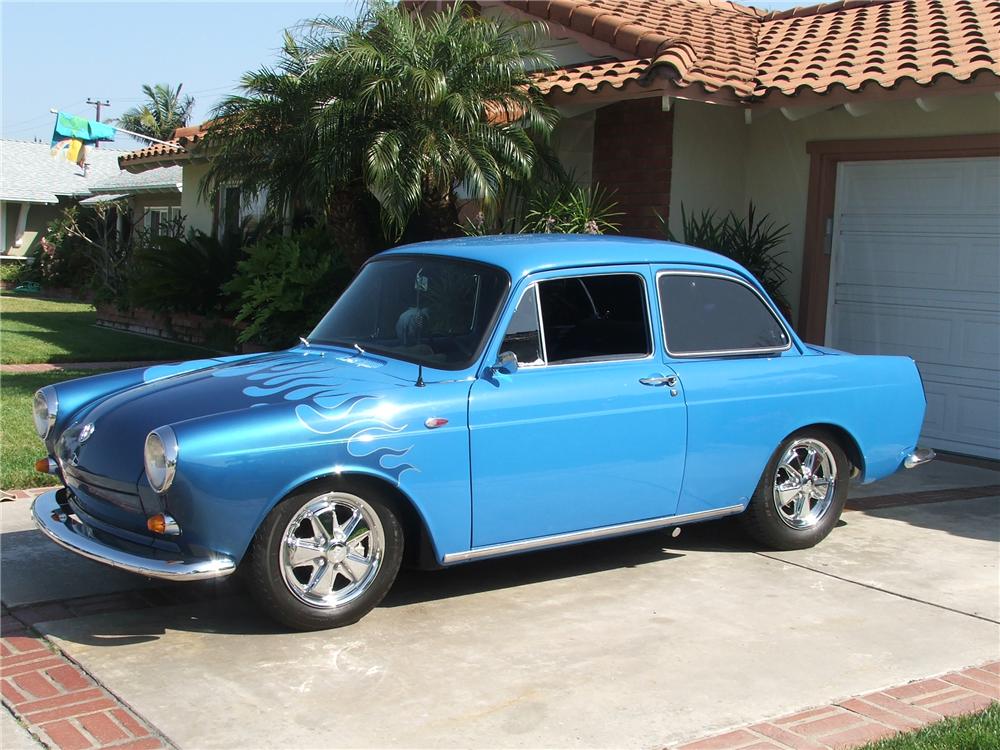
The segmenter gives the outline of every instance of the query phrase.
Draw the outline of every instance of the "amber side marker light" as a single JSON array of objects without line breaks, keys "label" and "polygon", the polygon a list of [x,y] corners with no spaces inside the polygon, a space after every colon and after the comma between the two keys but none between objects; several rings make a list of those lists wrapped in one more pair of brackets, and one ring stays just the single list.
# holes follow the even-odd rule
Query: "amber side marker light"
[{"label": "amber side marker light", "polygon": [[58,466],[54,459],[50,458],[41,458],[36,461],[34,465],[35,470],[40,473],[54,474],[58,471]]},{"label": "amber side marker light", "polygon": [[147,526],[148,530],[154,533],[162,535],[176,535],[180,534],[180,528],[176,521],[170,516],[166,514],[157,514],[147,518]]}]

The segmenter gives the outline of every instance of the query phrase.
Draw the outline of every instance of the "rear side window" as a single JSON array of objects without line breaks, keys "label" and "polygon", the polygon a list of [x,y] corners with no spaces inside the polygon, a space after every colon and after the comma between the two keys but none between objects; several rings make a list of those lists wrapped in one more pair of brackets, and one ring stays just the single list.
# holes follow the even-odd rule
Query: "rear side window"
[{"label": "rear side window", "polygon": [[780,351],[790,347],[790,340],[783,326],[758,294],[748,286],[735,280],[712,276],[677,274],[663,274],[658,277],[658,286],[665,338],[668,352],[673,355],[689,356],[715,354],[759,353]]},{"label": "rear side window", "polygon": [[651,354],[650,336],[644,279],[637,274],[624,273],[552,279],[538,283],[545,351],[549,363],[557,363],[643,357]]}]

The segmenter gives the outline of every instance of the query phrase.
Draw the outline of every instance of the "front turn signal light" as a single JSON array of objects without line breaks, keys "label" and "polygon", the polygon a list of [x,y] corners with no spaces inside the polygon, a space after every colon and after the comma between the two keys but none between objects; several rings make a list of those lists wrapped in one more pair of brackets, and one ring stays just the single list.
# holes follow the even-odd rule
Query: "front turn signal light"
[{"label": "front turn signal light", "polygon": [[180,535],[180,528],[176,521],[168,514],[157,514],[147,518],[147,527],[149,531],[159,535]]},{"label": "front turn signal light", "polygon": [[34,465],[35,470],[40,473],[56,474],[58,470],[58,465],[55,460],[50,457],[46,458],[42,458],[37,460]]}]

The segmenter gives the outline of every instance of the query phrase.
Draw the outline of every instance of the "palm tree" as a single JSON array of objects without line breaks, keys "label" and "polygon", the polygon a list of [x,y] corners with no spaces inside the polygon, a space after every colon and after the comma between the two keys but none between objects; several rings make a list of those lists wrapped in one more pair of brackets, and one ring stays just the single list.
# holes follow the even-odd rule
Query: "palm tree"
[{"label": "palm tree", "polygon": [[[313,38],[298,40],[286,31],[276,67],[263,67],[242,76],[239,94],[228,96],[213,110],[213,119],[206,136],[205,151],[211,155],[208,174],[202,184],[202,193],[208,195],[223,186],[236,184],[249,195],[266,195],[270,213],[288,219],[309,211],[325,221],[336,241],[356,266],[368,257],[371,242],[358,199],[363,192],[357,146],[351,146],[351,137],[358,137],[364,128],[345,124],[333,133],[314,122],[317,108],[325,105],[331,113],[339,108],[345,120],[356,124],[357,117],[351,104],[356,82],[339,70],[336,75],[315,66],[319,43]],[[322,43],[321,54],[329,54],[338,42],[329,38]],[[358,22],[341,18],[335,22],[345,29]],[[334,146],[324,143],[332,135],[339,140]]]},{"label": "palm tree", "polygon": [[[418,224],[415,238],[449,236],[458,232],[457,190],[460,185],[466,195],[490,207],[498,203],[511,183],[529,179],[538,156],[536,141],[546,142],[558,115],[531,86],[530,70],[552,66],[552,58],[534,47],[540,26],[481,17],[459,2],[427,16],[406,11],[401,5],[377,4],[367,22],[345,29],[327,26],[332,39],[342,40],[337,48],[317,58],[318,68],[329,67],[358,82],[354,105],[366,127],[361,168],[365,184],[381,205],[384,225],[398,237],[415,218]],[[344,122],[338,107],[320,107],[319,123]],[[327,141],[335,148],[339,138]],[[322,21],[314,26],[322,32]]]},{"label": "palm tree", "polygon": [[181,96],[182,84],[174,88],[167,84],[157,84],[153,86],[147,84],[142,87],[147,102],[125,112],[115,123],[121,128],[162,140],[169,140],[175,129],[187,126],[194,106],[194,98],[189,95]]},{"label": "palm tree", "polygon": [[554,125],[556,114],[530,86],[529,69],[552,64],[549,58],[533,49],[538,27],[477,17],[459,3],[427,18],[397,6],[379,2],[359,19],[316,18],[298,39],[287,33],[277,66],[246,74],[239,94],[226,99],[215,109],[205,148],[211,159],[206,191],[234,182],[253,194],[266,191],[271,208],[286,216],[294,209],[309,209],[326,223],[353,264],[363,261],[373,246],[365,203],[374,202],[390,239],[398,239],[408,227],[410,238],[446,236],[457,233],[457,188],[488,205],[499,201],[511,181],[527,179],[537,158],[536,142],[544,142]]}]

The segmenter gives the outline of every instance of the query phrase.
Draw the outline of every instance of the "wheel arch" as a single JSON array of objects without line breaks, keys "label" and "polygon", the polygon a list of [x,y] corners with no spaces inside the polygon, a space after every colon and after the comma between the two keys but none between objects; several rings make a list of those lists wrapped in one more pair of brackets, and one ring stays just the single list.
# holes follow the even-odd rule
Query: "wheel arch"
[{"label": "wheel arch", "polygon": [[343,471],[323,474],[301,482],[290,488],[269,508],[268,513],[293,494],[313,490],[345,489],[349,488],[360,491],[372,490],[391,503],[398,512],[404,533],[404,565],[422,568],[440,568],[433,538],[422,515],[411,497],[396,484],[381,476],[363,472]]},{"label": "wheel arch", "polygon": [[782,444],[791,436],[802,431],[815,429],[830,433],[837,441],[851,465],[851,477],[860,479],[864,477],[865,468],[864,455],[856,438],[845,428],[836,424],[825,422],[819,422],[802,426],[785,437],[781,442]]}]

